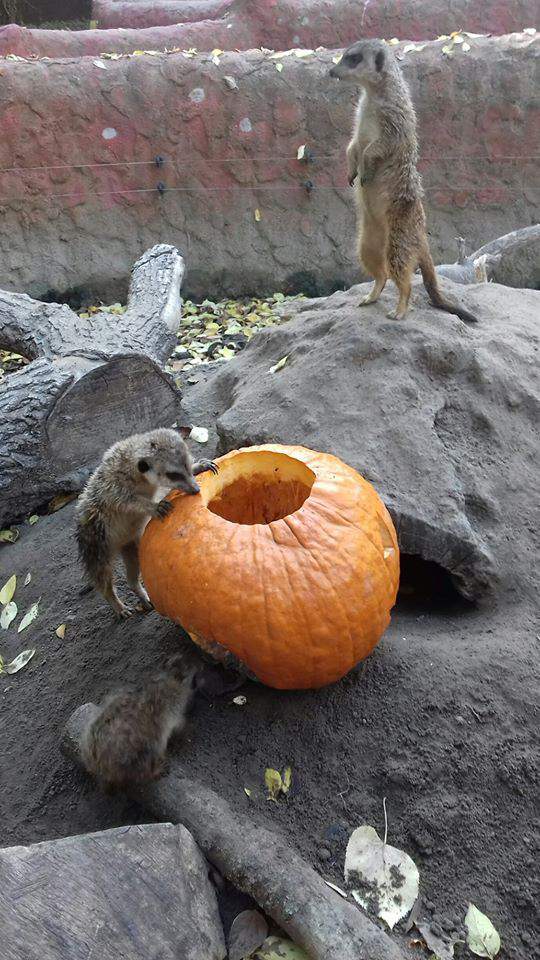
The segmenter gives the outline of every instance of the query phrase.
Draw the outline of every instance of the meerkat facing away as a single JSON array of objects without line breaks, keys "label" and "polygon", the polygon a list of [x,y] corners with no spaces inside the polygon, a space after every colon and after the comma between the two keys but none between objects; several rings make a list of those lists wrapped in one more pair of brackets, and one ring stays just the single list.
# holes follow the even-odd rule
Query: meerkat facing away
[{"label": "meerkat facing away", "polygon": [[109,695],[102,702],[99,713],[84,733],[81,742],[81,755],[85,768],[109,790],[123,789],[132,784],[140,784],[157,778],[163,773],[168,743],[172,736],[181,733],[185,726],[187,713],[195,692],[195,669],[186,669],[181,656],[169,659],[164,670],[151,677],[134,689],[124,689]]},{"label": "meerkat facing away", "polygon": [[151,609],[152,605],[141,582],[138,554],[138,545],[146,523],[152,517],[165,518],[172,508],[172,502],[156,499],[174,488],[189,494],[197,494],[200,488],[193,477],[207,470],[218,471],[216,465],[211,460],[201,460],[193,463],[187,447],[181,435],[172,429],[161,428],[147,433],[135,435],[118,442],[106,451],[100,464],[90,478],[79,498],[76,512],[79,555],[91,582],[121,618],[129,617],[133,611],[120,600],[113,583],[114,562],[121,553],[125,566],[128,585],[140,599],[142,609]]},{"label": "meerkat facing away", "polygon": [[399,293],[398,308],[387,316],[393,319],[402,319],[406,314],[410,298],[412,276],[418,266],[432,304],[469,322],[476,322],[477,318],[459,305],[447,299],[440,290],[427,238],[421,179],[417,169],[418,151],[415,112],[408,87],[391,49],[380,40],[362,40],[349,47],[338,64],[331,68],[330,76],[360,87],[362,92],[357,106],[353,135],[347,150],[348,178],[351,186],[356,182],[360,261],[375,281],[371,292],[362,300],[361,305],[377,302],[389,276],[395,282]]}]

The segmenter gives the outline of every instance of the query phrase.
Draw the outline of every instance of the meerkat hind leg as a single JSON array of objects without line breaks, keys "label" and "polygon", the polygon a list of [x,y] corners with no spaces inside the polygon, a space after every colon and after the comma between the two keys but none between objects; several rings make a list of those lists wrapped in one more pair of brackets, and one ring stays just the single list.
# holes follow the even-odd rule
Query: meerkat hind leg
[{"label": "meerkat hind leg", "polygon": [[122,548],[122,555],[126,571],[127,582],[129,587],[139,598],[141,602],[138,608],[143,611],[148,611],[154,608],[147,593],[141,582],[138,552],[138,547],[137,543],[133,542],[126,545]]},{"label": "meerkat hind leg", "polygon": [[98,589],[117,615],[122,619],[127,619],[132,615],[133,611],[131,608],[122,602],[117,593],[113,581],[113,573],[111,567],[102,572],[99,584],[96,585]]},{"label": "meerkat hind leg", "polygon": [[387,278],[385,274],[377,277],[369,294],[361,299],[358,305],[363,306],[377,302],[387,282]]},{"label": "meerkat hind leg", "polygon": [[401,275],[397,275],[393,278],[398,288],[399,298],[397,306],[394,311],[390,311],[387,315],[389,319],[400,320],[404,318],[408,310],[409,306],[411,291],[411,272],[405,272]]}]

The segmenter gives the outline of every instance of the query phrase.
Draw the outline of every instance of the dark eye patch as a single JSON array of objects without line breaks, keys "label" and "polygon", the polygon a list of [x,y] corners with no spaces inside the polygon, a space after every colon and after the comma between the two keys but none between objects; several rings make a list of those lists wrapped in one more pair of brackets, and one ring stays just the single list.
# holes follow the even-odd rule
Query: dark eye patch
[{"label": "dark eye patch", "polygon": [[142,473],[148,472],[150,469],[150,465],[146,460],[142,459],[141,458],[138,462],[137,467],[138,465],[138,470]]},{"label": "dark eye patch", "polygon": [[166,472],[166,477],[170,480],[174,482],[175,482],[179,481],[183,479],[183,475],[181,473],[172,471],[170,472]]},{"label": "dark eye patch", "polygon": [[363,54],[359,52],[355,53],[349,53],[345,58],[346,65],[353,68],[359,64],[363,59]]}]

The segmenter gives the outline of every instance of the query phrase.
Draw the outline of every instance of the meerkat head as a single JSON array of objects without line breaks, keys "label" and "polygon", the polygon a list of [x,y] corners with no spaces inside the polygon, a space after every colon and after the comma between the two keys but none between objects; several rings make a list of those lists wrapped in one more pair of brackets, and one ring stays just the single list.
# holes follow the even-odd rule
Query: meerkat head
[{"label": "meerkat head", "polygon": [[171,429],[162,428],[148,433],[141,436],[136,467],[141,479],[155,488],[177,489],[188,494],[195,494],[199,492],[200,488],[193,476],[191,458],[187,447],[180,434]]},{"label": "meerkat head", "polygon": [[330,69],[329,75],[342,81],[359,86],[377,85],[388,66],[392,55],[383,41],[379,40],[362,40],[355,43],[346,49],[339,62]]}]

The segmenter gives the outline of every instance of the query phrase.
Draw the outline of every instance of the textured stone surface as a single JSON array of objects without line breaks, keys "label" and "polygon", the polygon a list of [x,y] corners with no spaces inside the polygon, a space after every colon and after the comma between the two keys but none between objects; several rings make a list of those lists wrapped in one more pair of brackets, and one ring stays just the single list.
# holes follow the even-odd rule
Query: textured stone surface
[{"label": "textured stone surface", "polygon": [[[217,446],[219,453],[247,445],[269,442],[298,443],[339,456],[372,482],[393,514],[402,552],[436,562],[451,573],[458,589],[468,598],[479,598],[500,584],[505,591],[532,592],[533,546],[529,535],[537,515],[537,458],[540,405],[538,374],[532,362],[540,342],[537,319],[540,311],[540,293],[488,284],[465,288],[442,280],[445,289],[482,318],[474,328],[429,306],[421,284],[416,285],[413,313],[402,323],[387,320],[384,313],[396,299],[396,290],[388,286],[379,304],[359,310],[360,288],[301,303],[290,311],[292,322],[257,335],[243,352],[203,385],[190,392],[188,413],[196,423],[211,423],[217,414]],[[285,355],[289,358],[283,369],[272,375],[269,368]]]},{"label": "textured stone surface", "polygon": [[206,862],[188,831],[183,825],[152,824],[122,828],[23,847],[12,847],[0,851],[0,876],[3,895],[10,906],[2,921],[2,956],[8,960],[86,960],[94,954],[104,960],[127,957],[131,960],[147,960],[151,956],[166,960],[223,960],[226,953],[214,890],[209,880]]},{"label": "textured stone surface", "polygon": [[395,37],[405,40],[430,40],[459,28],[477,33],[503,34],[521,30],[536,22],[536,4],[529,0],[517,0],[511,4],[484,0],[472,4],[467,0],[413,0],[405,4],[397,0],[310,0],[232,0],[229,5],[211,0],[198,3],[179,0],[156,4],[138,0],[130,4],[109,0],[107,17],[101,16],[100,27],[109,24],[109,28],[77,31],[31,30],[12,24],[0,30],[0,54],[34,55],[54,57],[88,55],[98,55],[103,52],[130,52],[137,49],[163,50],[176,47],[209,51],[213,49],[234,50],[262,47],[278,49],[346,46],[360,37]]},{"label": "textured stone surface", "polygon": [[[332,55],[325,51],[307,58],[286,57],[281,74],[267,53],[223,54],[217,66],[208,55],[189,58],[182,54],[143,56],[95,63],[92,58],[75,61],[4,62],[0,99],[0,117],[5,134],[0,149],[3,230],[0,242],[0,286],[43,298],[45,292],[84,287],[109,301],[122,295],[132,261],[156,241],[171,242],[187,256],[188,268],[185,290],[196,295],[273,291],[290,288],[322,293],[357,280],[353,199],[346,182],[344,156],[354,105],[355,94],[327,77]],[[471,40],[471,52],[444,57],[439,41],[402,56],[418,107],[428,216],[435,259],[454,260],[457,234],[465,237],[473,250],[490,239],[539,219],[538,163],[526,158],[535,153],[538,113],[534,91],[539,41],[527,35]],[[314,151],[318,162],[307,166],[296,159],[298,146],[305,143]],[[167,159],[164,168],[157,170],[151,161],[159,154]],[[15,165],[49,169],[4,172]],[[155,185],[162,180],[171,189],[161,197]],[[309,195],[302,185],[308,177],[316,186]],[[239,89],[230,89],[224,78],[233,77]],[[65,164],[116,164],[75,168]]]},{"label": "textured stone surface", "polygon": [[[252,21],[252,29],[267,47],[282,44],[286,48],[293,46],[337,46],[350,43],[361,36],[378,36],[414,39],[432,39],[441,34],[460,29],[476,32],[500,34],[536,25],[535,6],[530,0],[515,0],[510,4],[500,0],[478,0],[472,5],[469,0],[407,0],[406,4],[398,0],[270,0],[234,0],[230,5],[231,13],[239,21]],[[102,27],[143,27],[184,22],[191,19],[200,21],[221,14],[228,0],[113,0],[94,0],[94,16]]]}]

